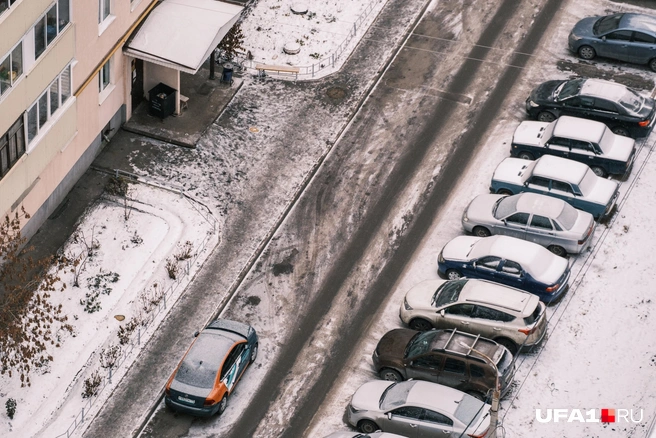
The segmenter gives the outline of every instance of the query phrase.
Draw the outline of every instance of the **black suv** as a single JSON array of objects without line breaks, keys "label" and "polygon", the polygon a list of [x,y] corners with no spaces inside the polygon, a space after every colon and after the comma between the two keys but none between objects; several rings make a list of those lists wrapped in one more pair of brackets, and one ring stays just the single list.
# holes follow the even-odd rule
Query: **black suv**
[{"label": "black suv", "polygon": [[545,122],[550,122],[562,115],[568,115],[595,120],[605,123],[616,134],[635,138],[648,136],[654,125],[654,120],[656,113],[654,99],[640,94],[635,90],[613,82],[598,79],[579,78],[570,80],[555,80],[544,82],[532,91],[526,101],[526,110],[529,117]]},{"label": "black suv", "polygon": [[504,347],[489,339],[455,330],[432,330],[423,332],[407,329],[395,329],[384,335],[379,342],[373,354],[373,364],[380,377],[386,380],[401,381],[409,378],[429,381],[452,387],[469,394],[481,400],[485,400],[495,386],[497,377],[495,366],[498,370],[498,375],[502,396],[508,392],[515,370],[512,354]]}]

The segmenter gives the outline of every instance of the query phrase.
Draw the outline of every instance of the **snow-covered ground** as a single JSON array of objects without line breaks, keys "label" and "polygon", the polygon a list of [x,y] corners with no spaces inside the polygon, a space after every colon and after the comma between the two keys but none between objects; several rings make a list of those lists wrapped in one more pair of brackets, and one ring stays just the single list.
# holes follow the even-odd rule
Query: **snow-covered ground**
[{"label": "snow-covered ground", "polygon": [[[39,435],[55,436],[66,431],[76,417],[79,421],[82,407],[86,408],[86,415],[91,414],[90,400],[97,409],[110,394],[112,385],[118,382],[122,374],[182,292],[218,240],[216,221],[204,206],[167,189],[138,183],[130,185],[128,198],[104,197],[86,213],[74,234],[62,250],[69,258],[87,260],[72,271],[68,269],[60,273],[61,283],[68,285],[64,291],[52,293],[50,301],[55,305],[60,305],[74,331],[57,330],[58,347],[50,346],[47,352],[54,358],[47,366],[31,374],[31,386],[22,388],[17,374],[12,379],[6,374],[0,377],[3,405],[6,396],[18,401],[15,418],[0,422],[0,435],[25,437]],[[84,383],[96,371],[103,379],[98,397],[83,399]],[[100,355],[120,347],[111,383],[108,370],[101,367]],[[118,336],[119,328],[136,324],[126,343],[121,343]],[[176,280],[169,278],[167,265],[170,261],[179,268]]]},{"label": "snow-covered ground", "polygon": [[[300,67],[300,79],[320,78],[340,69],[354,47],[385,4],[387,0],[327,0],[315,1],[281,0],[259,0],[241,26],[244,37],[243,47],[253,58],[244,65],[251,67],[260,64]],[[283,48],[299,49],[298,53],[288,55]]]}]

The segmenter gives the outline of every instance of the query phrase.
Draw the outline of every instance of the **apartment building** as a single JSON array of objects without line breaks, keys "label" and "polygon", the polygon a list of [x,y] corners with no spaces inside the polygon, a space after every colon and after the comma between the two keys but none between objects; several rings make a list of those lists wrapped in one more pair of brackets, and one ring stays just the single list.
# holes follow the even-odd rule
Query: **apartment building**
[{"label": "apartment building", "polygon": [[243,8],[238,5],[209,0],[0,0],[0,215],[13,215],[22,205],[32,217],[23,228],[23,235],[29,237],[41,226],[87,169],[104,144],[131,115],[132,109],[148,96],[148,90],[161,82],[175,90],[176,113],[180,112],[180,72],[195,74],[216,46],[238,19]]},{"label": "apartment building", "polygon": [[104,140],[114,132],[126,118],[125,104],[129,95],[130,66],[120,49],[135,26],[155,4],[155,0],[0,0],[0,215],[12,214],[23,205],[32,217],[23,230],[24,235],[31,236],[64,198],[98,153]]}]

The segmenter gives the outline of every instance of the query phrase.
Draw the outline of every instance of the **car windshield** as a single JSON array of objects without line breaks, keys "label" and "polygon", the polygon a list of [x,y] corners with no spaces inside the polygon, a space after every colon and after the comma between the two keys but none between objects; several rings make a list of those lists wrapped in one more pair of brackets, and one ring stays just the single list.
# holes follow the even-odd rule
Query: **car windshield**
[{"label": "car windshield", "polygon": [[598,36],[617,29],[623,14],[616,14],[614,15],[606,16],[601,18],[594,23],[593,27],[593,33]]},{"label": "car windshield", "polygon": [[516,212],[517,208],[516,207],[518,200],[518,196],[510,196],[501,198],[497,201],[493,209],[493,215],[496,219],[500,219],[508,216]]},{"label": "car windshield", "polygon": [[437,331],[427,331],[418,333],[410,340],[406,348],[404,358],[415,357],[424,354],[430,350],[432,344],[434,339],[438,333]]},{"label": "car windshield", "polygon": [[568,203],[564,203],[564,208],[556,219],[556,220],[564,229],[568,230],[572,229],[575,223],[578,216],[577,210]]},{"label": "car windshield", "polygon": [[555,91],[555,101],[561,101],[577,95],[578,95],[582,86],[584,79],[572,79],[574,80],[567,81],[560,85]]},{"label": "car windshield", "polygon": [[463,394],[463,398],[459,403],[454,415],[457,419],[466,425],[474,424],[474,420],[478,418],[482,412],[485,403],[467,394]]},{"label": "car windshield", "polygon": [[446,282],[439,287],[433,296],[431,303],[433,307],[441,307],[445,305],[450,304],[457,301],[460,293],[463,288],[468,280],[464,279],[451,281]]},{"label": "car windshield", "polygon": [[385,390],[381,396],[379,403],[380,410],[386,411],[405,404],[409,393],[417,381],[406,381],[404,382],[398,382],[391,385]]},{"label": "car windshield", "polygon": [[200,335],[189,352],[185,357],[176,374],[175,380],[185,384],[200,388],[212,388],[216,378],[219,366],[218,361],[211,360],[208,354],[216,348],[216,342],[209,336]]},{"label": "car windshield", "polygon": [[579,188],[583,196],[587,197],[592,191],[597,183],[597,177],[592,170],[588,169],[587,170],[579,185]]},{"label": "car windshield", "polygon": [[625,93],[621,97],[618,103],[630,114],[637,116],[642,108],[644,102],[644,98],[639,94],[633,90],[627,88]]}]

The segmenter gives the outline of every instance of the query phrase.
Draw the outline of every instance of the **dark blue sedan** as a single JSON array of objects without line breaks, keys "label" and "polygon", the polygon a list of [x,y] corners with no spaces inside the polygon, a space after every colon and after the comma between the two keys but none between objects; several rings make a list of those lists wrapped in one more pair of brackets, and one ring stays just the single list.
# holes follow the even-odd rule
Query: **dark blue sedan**
[{"label": "dark blue sedan", "polygon": [[496,235],[488,237],[459,236],[447,243],[438,256],[438,273],[441,277],[455,280],[463,277],[489,280],[527,291],[536,295],[545,303],[556,301],[567,289],[570,272],[567,260],[552,253],[540,245],[508,236]]},{"label": "dark blue sedan", "polygon": [[656,71],[656,17],[644,14],[626,13],[622,13],[599,17],[588,17],[578,22],[571,32],[568,39],[569,49],[584,59],[589,60],[599,56],[637,64],[646,64],[654,71]]}]

